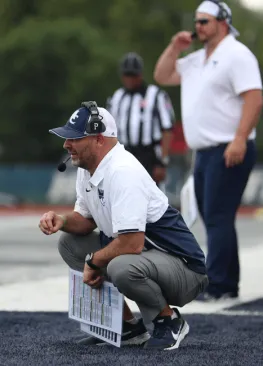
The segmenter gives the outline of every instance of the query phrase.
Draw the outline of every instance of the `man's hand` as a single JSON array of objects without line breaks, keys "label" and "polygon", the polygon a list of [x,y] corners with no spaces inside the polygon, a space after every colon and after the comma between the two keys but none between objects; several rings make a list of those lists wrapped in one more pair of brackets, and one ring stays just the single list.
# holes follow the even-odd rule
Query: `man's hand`
[{"label": "man's hand", "polygon": [[171,43],[176,51],[180,51],[181,52],[189,48],[193,41],[191,35],[193,34],[190,32],[184,31],[178,33],[172,38]]},{"label": "man's hand", "polygon": [[166,175],[166,168],[161,166],[155,166],[153,170],[153,178],[156,183],[159,183],[163,181],[164,179],[165,181]]},{"label": "man's hand", "polygon": [[99,288],[102,284],[104,282],[104,278],[101,272],[102,271],[95,270],[91,268],[85,263],[83,275],[83,282],[93,288]]},{"label": "man's hand", "polygon": [[236,137],[231,143],[229,143],[224,153],[225,161],[227,169],[228,168],[242,163],[244,159],[246,153],[247,147],[247,140],[244,138],[240,137]]},{"label": "man's hand", "polygon": [[63,227],[64,221],[62,217],[58,215],[54,212],[52,211],[48,211],[50,212],[45,213],[40,220],[39,227],[42,232],[47,235],[50,235],[55,233]]}]

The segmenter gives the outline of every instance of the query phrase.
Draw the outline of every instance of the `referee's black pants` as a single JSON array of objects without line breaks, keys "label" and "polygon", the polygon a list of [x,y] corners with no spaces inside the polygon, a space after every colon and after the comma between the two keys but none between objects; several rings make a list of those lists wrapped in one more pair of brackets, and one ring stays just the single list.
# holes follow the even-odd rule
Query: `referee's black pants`
[{"label": "referee's black pants", "polygon": [[207,258],[207,271],[209,279],[209,284],[207,291],[214,296],[221,296],[222,294],[230,292],[238,294],[239,274],[238,241],[235,226],[235,219],[238,208],[249,177],[256,160],[256,150],[254,141],[247,142],[247,151],[243,163],[228,169],[225,164],[225,160],[223,155],[227,144],[221,144],[219,146],[197,151],[194,172],[195,190],[199,211],[203,219],[206,228],[207,236],[208,253]]}]

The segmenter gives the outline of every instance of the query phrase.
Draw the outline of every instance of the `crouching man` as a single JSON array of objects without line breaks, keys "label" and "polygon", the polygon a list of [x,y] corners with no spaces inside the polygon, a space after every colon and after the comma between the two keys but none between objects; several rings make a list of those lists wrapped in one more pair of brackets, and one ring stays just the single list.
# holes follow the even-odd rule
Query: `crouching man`
[{"label": "crouching man", "polygon": [[[136,302],[143,318],[137,320],[125,303],[124,311],[122,345],[129,344],[145,344],[145,348],[176,349],[189,331],[189,325],[181,316],[179,310],[170,306],[181,307],[195,299],[206,287],[208,283],[206,272],[204,255],[195,238],[187,227],[178,211],[170,206],[167,198],[136,158],[126,150],[117,140],[117,130],[115,121],[111,114],[103,108],[97,108],[96,103],[87,102],[74,112],[65,126],[52,129],[50,132],[64,139],[64,147],[71,155],[72,164],[78,167],[76,185],[77,198],[73,212],[66,215],[59,215],[52,211],[45,213],[40,220],[39,226],[43,233],[50,235],[59,230],[63,231],[59,241],[59,253],[70,268],[83,272],[83,281],[90,286],[96,288],[103,283],[105,269],[108,280],[112,282],[124,296]],[[149,334],[145,326],[152,321],[154,326],[153,333]],[[99,234],[93,230],[98,227]]]}]

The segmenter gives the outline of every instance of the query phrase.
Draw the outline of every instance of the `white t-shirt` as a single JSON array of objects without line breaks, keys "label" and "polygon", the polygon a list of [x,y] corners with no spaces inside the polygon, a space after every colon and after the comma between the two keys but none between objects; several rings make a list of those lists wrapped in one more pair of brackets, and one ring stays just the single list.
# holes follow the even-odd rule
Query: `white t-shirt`
[{"label": "white t-shirt", "polygon": [[[182,122],[186,141],[189,147],[193,149],[200,149],[217,145],[221,143],[226,143],[233,140],[242,115],[243,101],[240,95],[243,92],[255,89],[262,89],[262,82],[258,63],[256,58],[253,54],[246,46],[235,39],[232,35],[228,35],[221,42],[206,62],[205,57],[205,49],[198,50],[181,59],[177,60],[177,70],[181,77],[181,88]],[[253,139],[257,135],[254,129],[248,138]]]},{"label": "white t-shirt", "polygon": [[77,199],[74,210],[79,213],[84,217],[92,217],[96,223],[100,231],[104,233],[107,237],[117,237],[120,233],[135,232],[141,231],[145,233],[146,227],[146,223],[152,223],[158,221],[164,214],[168,207],[168,199],[161,190],[159,190],[155,183],[147,172],[135,157],[124,149],[123,145],[119,143],[104,157],[92,177],[87,170],[79,168],[77,174],[76,188],[77,194]]}]

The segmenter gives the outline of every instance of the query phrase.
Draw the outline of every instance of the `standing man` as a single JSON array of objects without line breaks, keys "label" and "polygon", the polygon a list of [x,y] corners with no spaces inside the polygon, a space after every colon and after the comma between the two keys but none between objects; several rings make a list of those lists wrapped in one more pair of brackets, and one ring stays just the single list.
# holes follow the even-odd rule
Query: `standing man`
[{"label": "standing man", "polygon": [[[83,281],[91,287],[101,286],[105,270],[109,279],[124,295],[137,303],[144,319],[137,320],[126,304],[124,308],[124,318],[122,344],[141,344],[146,342],[146,348],[176,349],[189,331],[189,326],[177,309],[173,309],[170,305],[181,307],[190,302],[202,291],[208,282],[204,260],[204,255],[196,240],[185,224],[179,212],[170,206],[164,193],[160,190],[147,172],[134,156],[128,152],[117,140],[117,128],[114,119],[108,111],[103,108],[98,108],[94,102],[88,102],[75,111],[65,126],[49,130],[54,134],[65,139],[64,147],[70,153],[73,165],[78,167],[76,187],[77,198],[73,213],[61,216],[52,211],[43,215],[39,227],[45,234],[50,235],[60,230],[64,231],[59,240],[59,251],[65,262],[73,269],[83,272]],[[151,338],[144,325],[154,322],[154,330]],[[97,226],[100,234],[93,231]]]},{"label": "standing man", "polygon": [[193,35],[189,32],[181,32],[175,35],[168,46],[160,57],[155,68],[155,80],[162,85],[181,85],[181,93],[183,124],[184,132],[188,146],[196,152],[194,175],[196,197],[200,213],[206,228],[208,244],[207,267],[209,278],[209,285],[206,292],[200,300],[205,300],[237,297],[239,292],[239,266],[237,237],[235,227],[235,217],[248,179],[256,160],[255,141],[256,133],[255,128],[258,122],[262,107],[262,83],[258,63],[255,57],[249,49],[235,38],[238,34],[237,30],[232,26],[232,14],[230,8],[224,3],[213,1],[203,1],[195,13],[196,36],[205,47],[180,59],[181,52],[189,48],[193,41]]},{"label": "standing man", "polygon": [[115,91],[112,97],[108,99],[108,104],[107,108],[116,120],[118,128],[119,140],[125,147],[130,152],[138,159],[155,181],[158,184],[164,181],[166,176],[166,168],[169,162],[169,151],[171,136],[171,132],[175,118],[174,111],[169,96],[157,86],[153,85],[149,85],[144,81],[143,74],[143,59],[137,54],[132,52],[124,55],[120,63],[120,73],[123,87]]}]

